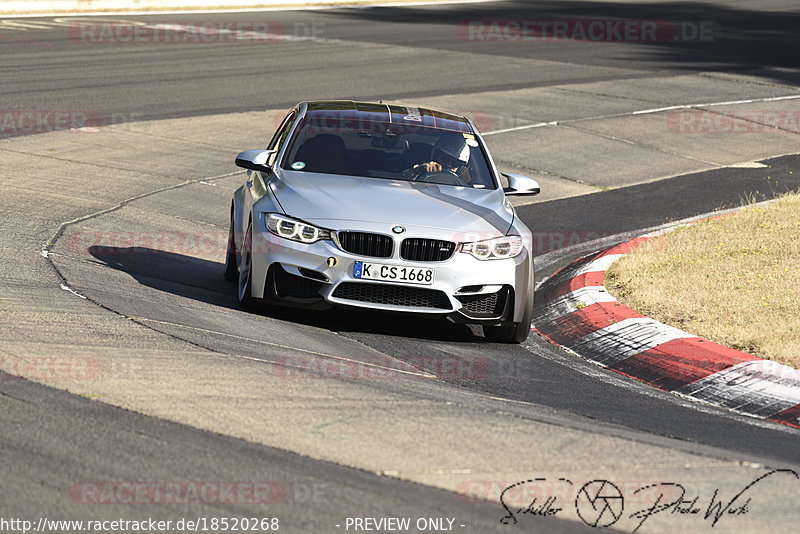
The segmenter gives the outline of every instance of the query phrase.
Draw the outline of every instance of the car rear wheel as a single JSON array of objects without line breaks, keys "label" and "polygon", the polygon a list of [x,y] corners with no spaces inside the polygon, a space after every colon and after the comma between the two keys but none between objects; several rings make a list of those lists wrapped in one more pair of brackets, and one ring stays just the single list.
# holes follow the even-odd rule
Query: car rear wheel
[{"label": "car rear wheel", "polygon": [[252,257],[251,253],[252,247],[252,226],[249,224],[242,247],[239,255],[240,259],[238,267],[238,298],[240,306],[245,309],[253,309],[257,301],[251,296],[252,286]]},{"label": "car rear wheel", "polygon": [[484,335],[487,340],[498,343],[513,343],[518,344],[524,342],[530,333],[533,313],[533,297],[529,296],[522,321],[493,326],[483,326]]}]

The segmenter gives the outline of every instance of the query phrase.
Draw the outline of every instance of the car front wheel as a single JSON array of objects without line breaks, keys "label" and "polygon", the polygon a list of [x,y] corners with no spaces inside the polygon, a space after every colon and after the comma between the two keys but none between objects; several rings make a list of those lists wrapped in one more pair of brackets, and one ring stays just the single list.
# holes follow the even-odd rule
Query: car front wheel
[{"label": "car front wheel", "polygon": [[533,298],[529,295],[522,321],[493,326],[483,326],[484,335],[488,341],[499,343],[512,343],[519,344],[525,341],[530,333],[533,313]]},{"label": "car front wheel", "polygon": [[236,257],[237,253],[234,237],[234,219],[232,213],[231,217],[229,229],[224,276],[225,281],[236,282],[239,280],[239,276]]},{"label": "car front wheel", "polygon": [[240,306],[245,309],[253,309],[256,303],[255,299],[251,296],[252,286],[252,257],[251,253],[252,247],[252,225],[248,225],[248,227],[242,247],[239,256],[240,256],[238,268],[238,298]]}]

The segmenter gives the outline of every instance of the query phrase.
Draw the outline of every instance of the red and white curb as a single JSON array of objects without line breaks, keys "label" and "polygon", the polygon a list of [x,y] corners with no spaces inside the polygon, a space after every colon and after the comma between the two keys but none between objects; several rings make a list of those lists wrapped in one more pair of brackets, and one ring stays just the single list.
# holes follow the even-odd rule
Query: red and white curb
[{"label": "red and white curb", "polygon": [[537,295],[547,303],[534,315],[534,331],[552,343],[560,345],[597,364],[659,388],[739,412],[800,429],[800,370],[760,358],[714,343],[646,317],[617,301],[604,287],[605,272],[615,262],[640,243],[663,232],[658,232],[633,239],[604,251],[582,258],[556,273],[540,285]]}]

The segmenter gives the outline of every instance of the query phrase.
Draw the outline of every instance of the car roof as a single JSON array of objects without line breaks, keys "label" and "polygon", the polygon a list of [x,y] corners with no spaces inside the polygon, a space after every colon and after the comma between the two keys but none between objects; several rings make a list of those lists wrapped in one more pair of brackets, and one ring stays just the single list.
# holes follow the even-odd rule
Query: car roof
[{"label": "car roof", "polygon": [[475,133],[469,120],[465,117],[445,112],[419,107],[370,102],[361,102],[341,100],[334,101],[316,101],[302,102],[297,106],[306,108],[305,115],[309,117],[348,119],[356,119],[364,121],[387,122],[423,126],[470,133]]}]

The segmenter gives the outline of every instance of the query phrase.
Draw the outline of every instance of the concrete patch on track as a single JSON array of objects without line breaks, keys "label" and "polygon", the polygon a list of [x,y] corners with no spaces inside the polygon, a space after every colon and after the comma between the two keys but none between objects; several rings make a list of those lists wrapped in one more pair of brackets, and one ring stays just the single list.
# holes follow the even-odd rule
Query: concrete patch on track
[{"label": "concrete patch on track", "polygon": [[[683,481],[697,493],[741,487],[768,470],[750,465],[736,455],[666,439],[645,436],[532,405],[510,402],[436,381],[430,373],[318,326],[312,314],[246,313],[236,307],[232,288],[222,281],[222,257],[213,237],[226,230],[230,192],[243,180],[242,175],[230,176],[235,151],[265,144],[281,111],[224,115],[128,124],[88,131],[66,131],[0,141],[7,177],[0,187],[10,209],[0,224],[4,297],[1,364],[5,370],[120,407],[317,458],[455,491],[467,497],[497,502],[501,495],[493,489],[538,476],[588,481],[602,477],[626,481]],[[795,491],[795,480],[777,479],[759,493],[758,512],[729,525],[739,531],[784,527],[796,519],[794,504],[782,497]],[[648,532],[673,532],[676,520],[663,514],[648,521]],[[67,371],[47,374],[55,356]],[[521,168],[529,165],[511,152],[509,163]],[[634,522],[619,527],[633,531]],[[570,509],[568,519],[580,520]],[[197,237],[188,244],[179,238]],[[88,298],[63,290],[62,285]]]},{"label": "concrete patch on track", "polygon": [[563,346],[594,363],[662,389],[744,414],[800,428],[800,371],[719,345],[648,318],[621,304],[603,286],[605,273],[611,265],[640,243],[667,230],[642,236],[580,259],[554,274],[539,287],[539,292],[546,301],[534,317],[535,331],[552,343]]}]

